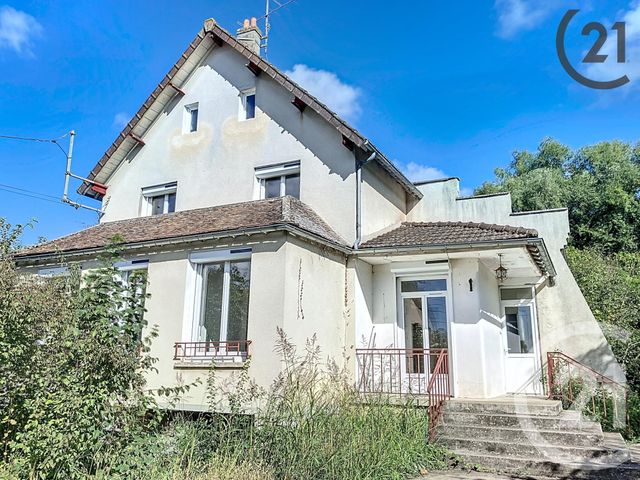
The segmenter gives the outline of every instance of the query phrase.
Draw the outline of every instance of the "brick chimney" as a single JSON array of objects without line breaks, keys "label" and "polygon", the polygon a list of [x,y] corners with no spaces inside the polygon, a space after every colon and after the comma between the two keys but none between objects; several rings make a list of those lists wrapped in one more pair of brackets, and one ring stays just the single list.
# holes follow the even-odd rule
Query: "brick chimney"
[{"label": "brick chimney", "polygon": [[262,32],[258,27],[256,18],[252,16],[251,20],[245,19],[243,23],[243,27],[237,30],[237,40],[255,54],[260,55],[260,48],[262,36]]}]

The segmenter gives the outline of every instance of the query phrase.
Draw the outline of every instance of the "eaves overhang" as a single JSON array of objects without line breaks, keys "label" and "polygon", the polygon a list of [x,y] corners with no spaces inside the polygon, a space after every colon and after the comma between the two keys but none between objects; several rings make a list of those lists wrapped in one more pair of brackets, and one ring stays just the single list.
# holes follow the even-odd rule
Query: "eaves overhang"
[{"label": "eaves overhang", "polygon": [[554,278],[557,274],[555,267],[552,261],[545,244],[543,238],[523,238],[521,239],[492,240],[458,243],[454,243],[432,244],[390,247],[373,247],[354,250],[355,255],[364,257],[371,256],[380,256],[399,255],[445,253],[512,248],[525,248],[542,275]]},{"label": "eaves overhang", "polygon": [[[353,251],[350,247],[336,243],[321,236],[305,230],[294,225],[284,223],[264,227],[236,229],[195,235],[179,236],[162,239],[137,242],[125,242],[114,245],[123,252],[130,253],[156,248],[165,248],[173,246],[181,246],[224,239],[233,239],[239,237],[246,237],[277,232],[285,232],[322,246],[332,249],[337,252],[347,255]],[[19,256],[12,258],[18,267],[26,267],[94,259],[108,248],[107,246],[96,247],[74,250],[61,251]]]}]

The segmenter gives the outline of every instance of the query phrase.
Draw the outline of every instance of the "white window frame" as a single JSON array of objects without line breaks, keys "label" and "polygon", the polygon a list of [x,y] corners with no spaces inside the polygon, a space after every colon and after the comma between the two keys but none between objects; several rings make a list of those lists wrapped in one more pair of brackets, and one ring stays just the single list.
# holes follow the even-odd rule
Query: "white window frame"
[{"label": "white window frame", "polygon": [[[185,134],[196,133],[198,130],[198,126],[200,118],[199,117],[199,102],[195,102],[185,106],[183,125],[183,133]],[[191,130],[192,111],[198,111],[198,117],[196,122],[196,126],[195,130]]]},{"label": "white window frame", "polygon": [[280,177],[280,192],[279,196],[282,197],[286,195],[286,177],[290,175],[300,174],[300,161],[294,161],[281,164],[263,167],[257,167],[255,170],[255,174],[257,182],[257,192],[256,199],[265,199],[265,183],[267,179],[272,179]]},{"label": "white window frame", "polygon": [[251,120],[256,118],[257,114],[257,104],[254,105],[255,109],[253,117],[247,119],[247,110],[246,105],[247,97],[252,95],[256,96],[256,88],[250,88],[241,91],[239,96],[239,100],[238,121],[246,121]]},{"label": "white window frame", "polygon": [[[503,347],[506,356],[514,358],[534,358],[536,361],[536,368],[538,368],[538,363],[540,348],[540,344],[537,315],[536,294],[534,287],[527,285],[510,285],[499,288],[500,308],[504,332],[503,339]],[[531,319],[532,338],[533,344],[533,352],[527,353],[510,353],[509,350],[505,308],[508,307],[527,307],[530,309]],[[533,298],[527,299],[502,300],[501,295],[501,291],[512,289],[529,289]]]},{"label": "white window frame", "polygon": [[147,270],[149,262],[146,258],[143,260],[136,260],[119,262],[114,264],[115,268],[117,269],[124,284],[128,285],[129,278],[131,273],[136,270]]},{"label": "white window frame", "polygon": [[[163,214],[168,213],[169,205],[169,195],[177,193],[177,182],[165,184],[156,186],[148,187],[142,189],[143,205],[142,214],[145,216],[151,216],[153,213],[153,199],[164,195]],[[177,202],[177,195],[176,200]]]},{"label": "white window frame", "polygon": [[195,277],[193,284],[193,295],[191,327],[189,332],[185,341],[196,342],[204,341],[201,337],[200,325],[203,309],[204,270],[207,265],[218,263],[224,263],[223,293],[222,298],[220,326],[220,342],[227,342],[229,297],[230,283],[230,265],[231,261],[240,260],[247,260],[251,261],[252,252],[251,248],[237,248],[239,249],[202,251],[190,253],[189,258]]}]

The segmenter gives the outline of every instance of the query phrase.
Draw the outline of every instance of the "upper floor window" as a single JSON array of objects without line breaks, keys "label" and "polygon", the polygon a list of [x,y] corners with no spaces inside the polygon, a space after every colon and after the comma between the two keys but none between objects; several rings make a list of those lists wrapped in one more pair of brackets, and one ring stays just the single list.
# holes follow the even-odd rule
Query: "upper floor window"
[{"label": "upper floor window", "polygon": [[300,162],[292,162],[290,163],[282,164],[271,166],[256,168],[256,177],[259,182],[260,188],[260,192],[259,199],[265,199],[279,197],[289,195],[299,199],[300,195]]},{"label": "upper floor window", "polygon": [[176,199],[177,183],[173,181],[173,183],[166,184],[144,188],[142,189],[143,201],[143,215],[154,215],[175,212]]},{"label": "upper floor window", "polygon": [[198,125],[198,119],[199,103],[193,103],[185,106],[185,115],[183,129],[184,133],[196,132]]},{"label": "upper floor window", "polygon": [[255,89],[250,89],[241,92],[240,97],[240,103],[239,120],[247,120],[255,118],[256,108],[256,96]]}]

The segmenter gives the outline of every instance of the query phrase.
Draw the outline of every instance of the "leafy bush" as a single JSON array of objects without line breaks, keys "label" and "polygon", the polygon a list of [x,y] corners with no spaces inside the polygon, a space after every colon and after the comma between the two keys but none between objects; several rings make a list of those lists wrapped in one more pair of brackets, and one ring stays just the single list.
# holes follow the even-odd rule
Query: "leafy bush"
[{"label": "leafy bush", "polygon": [[535,152],[515,151],[508,167],[495,169],[496,181],[486,182],[477,189],[475,194],[485,194],[510,191],[515,211],[521,211],[568,207],[571,230],[571,245],[581,248],[594,247],[608,253],[624,251],[634,252],[640,249],[640,197],[636,194],[640,189],[640,144],[635,145],[618,141],[602,142],[573,151],[568,147],[553,139],[544,139]]},{"label": "leafy bush", "polygon": [[13,465],[23,478],[83,478],[94,469],[95,457],[105,450],[118,451],[142,430],[153,426],[154,397],[145,388],[145,373],[153,369],[154,359],[148,355],[150,342],[155,334],[142,338],[146,278],[143,274],[131,275],[127,284],[123,283],[112,263],[114,252],[109,252],[103,267],[81,275],[78,269],[71,268],[70,275],[50,278],[19,275],[9,255],[21,228],[12,229],[0,220],[0,309],[0,446],[3,459]]}]

